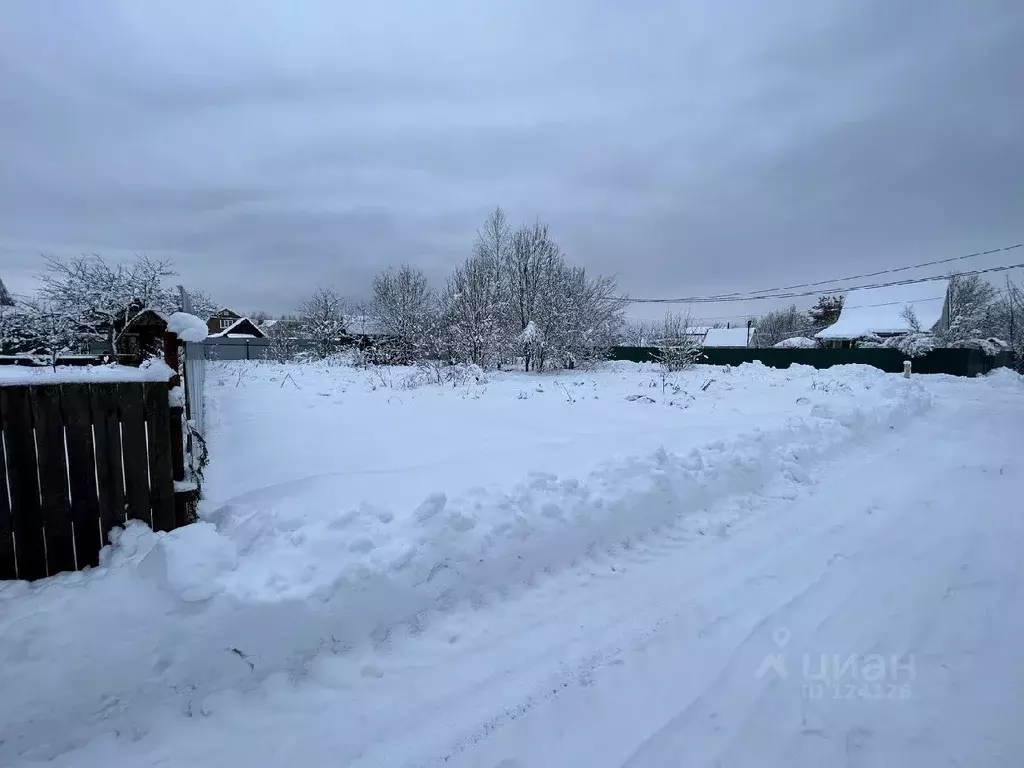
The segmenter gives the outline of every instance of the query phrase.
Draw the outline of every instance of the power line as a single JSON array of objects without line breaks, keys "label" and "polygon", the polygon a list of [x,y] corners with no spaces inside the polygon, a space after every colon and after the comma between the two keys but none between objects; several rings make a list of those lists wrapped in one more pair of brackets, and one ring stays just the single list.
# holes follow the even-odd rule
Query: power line
[{"label": "power line", "polygon": [[[808,288],[814,288],[835,283],[869,278],[932,266],[936,266],[992,254],[1005,252],[1024,247],[1024,242],[1004,247],[948,258],[857,275],[744,292],[736,292],[697,297],[687,297],[675,299],[632,298],[622,297],[626,301],[633,303],[674,303],[755,300],[774,298],[785,298],[818,294],[822,291],[817,290],[799,294],[780,294],[776,292]],[[834,291],[854,290],[854,288],[834,287]],[[901,281],[884,284],[908,284]],[[981,272],[970,272],[965,274],[977,274]],[[880,287],[872,285],[859,287]],[[932,279],[942,279],[943,275]]]},{"label": "power line", "polygon": [[[666,299],[632,299],[624,296],[622,300],[628,303],[719,303],[743,301],[773,300],[777,299],[806,297],[820,294],[819,289],[809,291],[781,293],[769,295],[738,295],[697,296]],[[838,292],[848,292],[854,290],[916,284],[933,281],[950,279],[947,274],[934,276],[852,286],[834,289]],[[1014,269],[1024,268],[1024,263],[1019,263],[983,269],[966,271],[957,273],[965,276],[1007,271]]]},{"label": "power line", "polygon": [[[911,302],[903,301],[898,301],[878,303],[865,305],[849,305],[850,309],[863,308],[875,308],[879,307],[912,304],[932,301],[945,300],[947,296],[944,295],[940,296],[932,297],[921,299],[915,299]],[[749,313],[747,314],[737,314],[725,316],[692,318],[691,321],[695,326],[699,326],[705,323],[716,321],[721,321],[744,320],[756,318],[756,313]],[[1005,289],[995,289],[992,296],[1003,296],[1012,292]],[[630,318],[633,320],[639,320],[642,322],[659,322],[656,320],[642,320],[639,318]]]}]

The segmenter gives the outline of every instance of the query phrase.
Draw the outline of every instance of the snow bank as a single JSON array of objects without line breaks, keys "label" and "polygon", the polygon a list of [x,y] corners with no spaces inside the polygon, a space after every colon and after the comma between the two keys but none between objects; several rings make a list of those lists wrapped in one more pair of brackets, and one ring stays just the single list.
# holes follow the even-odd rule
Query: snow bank
[{"label": "snow bank", "polygon": [[202,342],[209,334],[208,326],[203,320],[194,315],[182,312],[177,312],[172,314],[168,320],[167,330],[177,335],[180,340],[188,342]]},{"label": "snow bank", "polygon": [[22,385],[88,382],[106,383],[127,382],[167,382],[175,372],[159,358],[144,362],[141,368],[114,364],[95,366],[59,366],[55,367],[0,366],[0,385]]}]

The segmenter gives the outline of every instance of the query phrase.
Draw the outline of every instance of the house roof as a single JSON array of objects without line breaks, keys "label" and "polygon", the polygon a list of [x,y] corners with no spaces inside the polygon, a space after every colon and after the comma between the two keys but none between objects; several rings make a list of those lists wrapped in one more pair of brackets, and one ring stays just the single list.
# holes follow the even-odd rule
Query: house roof
[{"label": "house roof", "polygon": [[748,330],[745,326],[736,328],[713,328],[709,329],[705,337],[704,342],[704,347],[730,347],[735,348],[748,346]]},{"label": "house roof", "polygon": [[853,340],[872,334],[893,334],[906,333],[912,330],[903,315],[905,308],[909,306],[916,315],[922,330],[931,331],[942,318],[949,281],[948,277],[924,282],[852,290],[847,294],[839,318],[836,323],[817,333],[815,338],[824,339]]},{"label": "house roof", "polygon": [[[210,334],[208,338],[239,338],[241,334],[255,338],[263,338],[264,334],[252,321],[245,317],[241,317],[226,328],[216,333]],[[251,334],[250,330],[256,332]]]}]

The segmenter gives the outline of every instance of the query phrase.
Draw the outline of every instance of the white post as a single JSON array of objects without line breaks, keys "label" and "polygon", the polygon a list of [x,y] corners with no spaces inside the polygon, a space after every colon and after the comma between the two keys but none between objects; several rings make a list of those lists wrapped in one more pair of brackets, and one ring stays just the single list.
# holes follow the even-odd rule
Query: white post
[{"label": "white post", "polygon": [[912,364],[910,360],[905,360],[903,366],[903,373],[904,377],[909,379],[911,376]]}]

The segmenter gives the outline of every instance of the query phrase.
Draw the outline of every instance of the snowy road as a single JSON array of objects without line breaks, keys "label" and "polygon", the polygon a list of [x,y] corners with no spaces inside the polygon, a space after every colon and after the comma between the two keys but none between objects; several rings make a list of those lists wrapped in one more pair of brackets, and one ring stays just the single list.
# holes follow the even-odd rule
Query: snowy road
[{"label": "snowy road", "polygon": [[62,766],[405,766],[440,765],[491,768],[590,766],[1014,766],[1024,762],[1024,564],[1024,520],[1019,502],[1024,394],[1017,385],[979,391],[979,398],[949,397],[936,384],[936,404],[927,415],[815,465],[806,478],[783,478],[754,494],[730,501],[755,512],[727,536],[692,537],[671,525],[614,554],[602,554],[475,609],[449,612],[411,636],[404,629],[371,648],[317,656],[298,677],[279,672],[251,691],[224,690],[198,701],[188,717],[154,708],[149,728],[134,734],[104,734],[47,764]]}]

